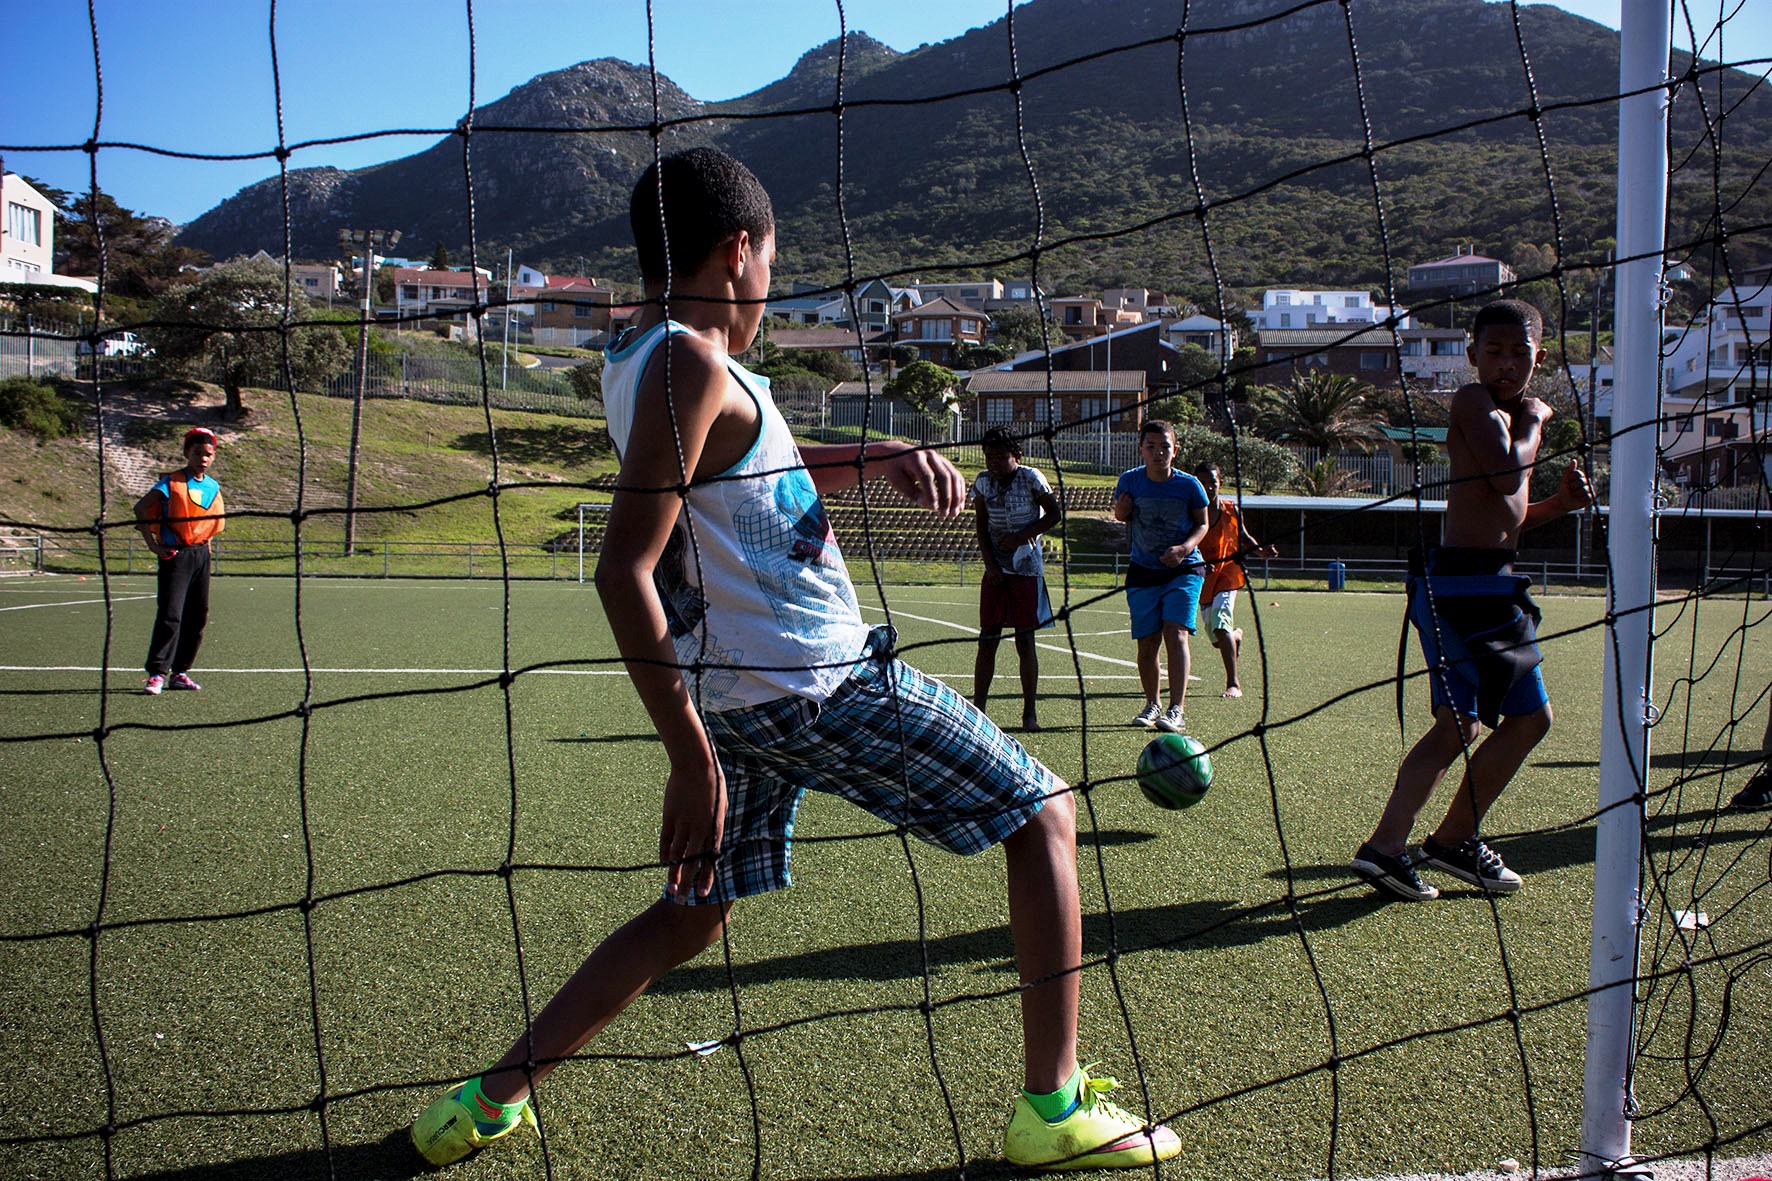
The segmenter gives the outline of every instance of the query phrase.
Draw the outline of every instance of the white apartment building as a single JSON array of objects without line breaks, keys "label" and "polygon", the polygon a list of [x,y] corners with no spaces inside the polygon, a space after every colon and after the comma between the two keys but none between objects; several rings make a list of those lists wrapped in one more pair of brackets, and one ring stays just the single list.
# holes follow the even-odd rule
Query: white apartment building
[{"label": "white apartment building", "polygon": [[1297,289],[1271,289],[1263,293],[1261,307],[1247,313],[1258,331],[1332,327],[1336,325],[1380,324],[1395,314],[1400,317],[1396,327],[1407,328],[1414,326],[1406,308],[1374,304],[1368,291]]},{"label": "white apartment building", "polygon": [[[1723,291],[1686,326],[1664,328],[1662,351],[1662,428],[1658,441],[1670,459],[1708,439],[1711,445],[1733,439],[1746,440],[1769,427],[1767,403],[1772,397],[1772,266],[1738,275],[1738,284]],[[1746,405],[1751,389],[1757,404],[1752,410]],[[1610,413],[1610,398],[1604,412]]]},{"label": "white apartment building", "polygon": [[55,205],[16,173],[4,172],[0,174],[0,206],[4,206],[5,220],[0,226],[0,283],[25,283],[43,286],[72,287],[91,293],[97,291],[97,284],[89,280],[55,274],[53,265]]}]

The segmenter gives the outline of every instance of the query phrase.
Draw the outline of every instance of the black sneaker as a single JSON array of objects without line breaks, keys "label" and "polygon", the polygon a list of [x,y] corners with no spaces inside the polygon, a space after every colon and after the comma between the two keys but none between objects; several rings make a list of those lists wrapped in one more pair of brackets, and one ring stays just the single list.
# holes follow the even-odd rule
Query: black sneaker
[{"label": "black sneaker", "polygon": [[1729,807],[1733,809],[1751,811],[1772,808],[1772,769],[1762,768],[1731,801]]},{"label": "black sneaker", "polygon": [[1429,835],[1422,844],[1422,862],[1449,873],[1467,883],[1497,893],[1510,893],[1519,889],[1523,883],[1522,878],[1505,865],[1500,856],[1475,835],[1456,847],[1446,847]]},{"label": "black sneaker", "polygon": [[1426,901],[1436,899],[1439,894],[1437,888],[1424,882],[1414,868],[1406,852],[1398,857],[1381,853],[1368,843],[1361,846],[1351,863],[1353,871],[1374,887],[1411,901]]}]

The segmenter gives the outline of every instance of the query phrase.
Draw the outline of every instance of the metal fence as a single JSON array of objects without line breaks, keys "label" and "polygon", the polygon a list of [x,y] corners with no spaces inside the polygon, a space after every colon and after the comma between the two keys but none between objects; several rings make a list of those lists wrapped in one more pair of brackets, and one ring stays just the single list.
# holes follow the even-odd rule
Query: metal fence
[{"label": "metal fence", "polygon": [[77,342],[73,338],[79,330],[75,325],[44,321],[28,316],[0,315],[0,379],[18,376],[30,378],[57,377],[76,378],[78,361],[91,359],[77,357]]},{"label": "metal fence", "polygon": [[[505,362],[501,357],[487,356],[484,371],[478,358],[399,354],[371,354],[364,395],[371,398],[395,398],[446,404],[481,405],[483,380],[493,408],[532,411],[579,417],[601,417],[604,411],[600,399],[580,399],[568,375],[570,368],[526,368]],[[357,389],[358,375],[354,363],[347,371],[328,380],[317,392],[334,397],[353,397]]]}]

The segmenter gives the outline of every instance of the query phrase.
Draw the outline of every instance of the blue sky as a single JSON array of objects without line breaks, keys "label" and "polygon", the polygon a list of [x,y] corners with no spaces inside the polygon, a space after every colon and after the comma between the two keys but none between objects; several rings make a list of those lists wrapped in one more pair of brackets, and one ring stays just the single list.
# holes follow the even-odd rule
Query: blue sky
[{"label": "blue sky", "polygon": [[[267,152],[279,142],[266,0],[95,0],[103,83],[101,138],[171,151],[219,155]],[[276,37],[285,142],[360,136],[388,128],[448,128],[469,108],[467,6],[447,0],[278,0]],[[0,71],[0,149],[6,168],[72,191],[89,184],[89,163],[84,152],[25,150],[82,143],[92,135],[98,107],[86,5],[78,0],[0,0],[0,27],[7,30],[5,70]],[[698,99],[719,100],[750,92],[785,75],[802,53],[837,36],[840,28],[837,0],[653,0],[658,68]],[[647,61],[646,5],[643,0],[478,0],[474,7],[476,105],[490,102],[538,74],[602,56]],[[274,160],[191,161],[121,147],[98,154],[98,185],[128,208],[185,222],[275,170]],[[1003,16],[1007,0],[843,0],[846,23],[902,51],[948,39]],[[427,136],[386,136],[307,149],[292,156],[291,166],[357,167],[417,152],[435,140]],[[1772,0],[1722,0],[1729,10],[1741,6],[1723,50],[1731,60],[1772,55]],[[1617,28],[1619,0],[1558,0],[1558,6]],[[1719,0],[1688,0],[1694,12],[1715,10]]]}]

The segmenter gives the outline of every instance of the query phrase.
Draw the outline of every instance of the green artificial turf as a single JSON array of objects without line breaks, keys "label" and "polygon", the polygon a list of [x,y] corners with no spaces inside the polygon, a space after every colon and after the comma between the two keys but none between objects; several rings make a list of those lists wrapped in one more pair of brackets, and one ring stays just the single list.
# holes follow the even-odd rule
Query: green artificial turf
[{"label": "green artificial turf", "polygon": [[[439,1087],[488,1064],[602,936],[657,897],[655,854],[665,757],[619,665],[593,589],[566,583],[317,581],[219,578],[195,693],[137,694],[154,590],[149,579],[51,577],[0,581],[0,717],[0,977],[10,982],[0,1022],[6,1177],[381,1178],[414,1175],[403,1128]],[[1245,699],[1224,702],[1217,654],[1197,641],[1189,727],[1212,748],[1216,780],[1201,805],[1173,814],[1149,806],[1130,777],[1146,735],[1125,725],[1140,703],[1120,595],[1082,587],[1063,626],[1042,633],[1041,722],[1027,745],[1077,789],[1086,950],[1080,1054],[1126,1084],[1118,1098],[1170,1121],[1185,1146],[1169,1176],[1309,1178],[1564,1164],[1579,1139],[1603,641],[1598,598],[1546,598],[1546,671],[1558,723],[1489,818],[1488,830],[1527,888],[1495,903],[1461,886],[1433,905],[1383,904],[1343,868],[1384,802],[1400,753],[1425,725],[1425,683],[1410,681],[1406,737],[1398,731],[1393,686],[1399,596],[1260,591],[1243,596]],[[898,838],[850,807],[815,796],[800,809],[792,889],[738,907],[727,958],[717,947],[662,982],[542,1090],[553,1176],[647,1178],[751,1176],[782,1178],[927,1178],[1010,1176],[996,1156],[1021,1060],[1000,851],[963,860]],[[1690,953],[1697,967],[1645,987],[1637,1149],[1646,1154],[1704,1143],[1707,1106],[1723,1138],[1764,1123],[1772,976],[1751,954],[1772,926],[1765,815],[1715,814],[1753,752],[1711,749],[1733,717],[1755,744],[1754,689],[1772,679],[1772,653],[1741,630],[1764,606],[1735,600],[1664,612],[1648,842],[1657,876],[1714,918]],[[975,589],[889,586],[886,600],[909,661],[968,691]],[[542,1139],[523,1131],[455,1170],[461,1178],[542,1177]],[[991,713],[1009,724],[1020,714],[1011,646],[1003,646]],[[1646,941],[1645,970],[1670,970],[1665,924]],[[1723,1154],[1767,1147],[1763,1131]],[[865,614],[887,617],[864,585]]]}]

